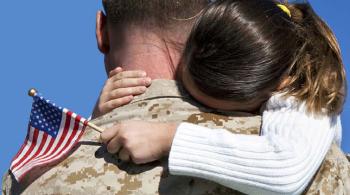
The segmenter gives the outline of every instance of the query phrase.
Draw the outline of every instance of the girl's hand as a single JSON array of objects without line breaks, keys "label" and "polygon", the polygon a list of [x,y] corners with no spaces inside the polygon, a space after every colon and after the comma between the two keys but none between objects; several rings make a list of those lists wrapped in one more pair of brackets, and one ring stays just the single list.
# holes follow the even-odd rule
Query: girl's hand
[{"label": "girl's hand", "polygon": [[143,94],[146,90],[151,84],[151,78],[147,77],[146,72],[142,71],[124,71],[119,67],[110,72],[109,77],[107,80],[101,93],[92,115],[92,118],[96,118],[105,114],[111,111],[116,108],[120,107],[129,103],[133,100],[134,96],[138,95]]},{"label": "girl's hand", "polygon": [[168,155],[175,135],[178,124],[174,123],[154,123],[138,121],[126,121],[118,124],[109,129],[105,130],[101,135],[101,141],[107,145],[108,152],[114,154],[119,152],[119,158],[124,161],[132,160],[135,164],[143,164],[155,161],[160,159],[164,156]]}]

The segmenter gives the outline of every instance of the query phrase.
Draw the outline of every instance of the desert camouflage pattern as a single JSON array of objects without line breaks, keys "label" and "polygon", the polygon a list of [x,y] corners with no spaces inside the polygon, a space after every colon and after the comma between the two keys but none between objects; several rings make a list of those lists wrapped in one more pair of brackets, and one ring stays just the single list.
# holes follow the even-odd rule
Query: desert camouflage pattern
[{"label": "desert camouflage pattern", "polygon": [[[33,170],[20,186],[8,172],[3,178],[3,194],[87,194],[109,194],[124,195],[133,194],[152,195],[156,194],[175,195],[223,195],[240,193],[212,182],[196,178],[180,176],[173,176],[168,173],[166,159],[145,165],[139,166],[129,163],[121,162],[116,155],[109,154],[104,147],[99,144],[99,134],[88,128],[77,148],[64,160],[59,164]],[[130,104],[117,109],[110,113],[91,122],[104,128],[110,127],[118,121],[129,120],[166,121],[185,121],[213,128],[226,128],[234,133],[247,134],[258,134],[262,118],[242,113],[220,113],[199,105],[184,92],[174,81],[156,80],[145,94],[138,97]],[[324,163],[307,193],[312,194],[327,194],[347,193],[349,182],[349,164],[344,155],[337,147],[333,146]]]},{"label": "desert camouflage pattern", "polygon": [[316,175],[311,185],[306,192],[306,194],[319,195],[350,195],[350,165],[349,160],[340,149],[337,145],[333,144],[317,174]]}]

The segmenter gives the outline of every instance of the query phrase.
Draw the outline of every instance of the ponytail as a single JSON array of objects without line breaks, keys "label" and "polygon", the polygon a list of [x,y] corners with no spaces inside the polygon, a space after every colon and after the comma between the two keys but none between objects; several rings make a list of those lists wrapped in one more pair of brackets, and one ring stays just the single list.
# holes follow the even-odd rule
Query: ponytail
[{"label": "ponytail", "polygon": [[296,28],[296,33],[300,42],[300,47],[295,56],[295,60],[287,73],[289,78],[286,82],[286,91],[288,96],[291,95],[302,101],[305,101],[310,112],[320,114],[336,115],[340,113],[344,104],[346,93],[346,79],[344,67],[341,56],[341,52],[336,38],[332,31],[322,19],[317,16],[309,4],[294,4],[286,5],[291,13],[291,19]]}]

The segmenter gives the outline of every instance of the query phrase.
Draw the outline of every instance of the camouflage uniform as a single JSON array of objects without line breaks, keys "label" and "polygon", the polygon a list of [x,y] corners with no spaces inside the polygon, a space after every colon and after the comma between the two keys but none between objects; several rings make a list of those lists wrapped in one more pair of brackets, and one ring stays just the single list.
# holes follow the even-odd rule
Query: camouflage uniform
[{"label": "camouflage uniform", "polygon": [[315,177],[312,183],[306,192],[306,194],[319,195],[350,195],[350,164],[347,158],[337,145],[333,144],[326,157],[323,163]]},{"label": "camouflage uniform", "polygon": [[[137,166],[130,163],[123,163],[114,155],[108,154],[105,148],[99,144],[99,134],[88,128],[78,147],[64,160],[59,165],[33,170],[20,187],[10,175],[6,174],[3,179],[3,194],[14,194],[22,192],[26,194],[116,194],[120,195],[133,194],[152,194],[179,195],[186,194],[190,195],[199,194],[207,195],[214,194],[240,194],[240,193],[209,181],[196,178],[169,175],[167,168],[167,159],[145,165]],[[225,128],[235,133],[248,134],[258,134],[261,121],[261,117],[240,113],[219,113],[199,105],[186,94],[183,90],[178,88],[175,81],[155,81],[146,93],[138,97],[130,104],[114,110],[113,112],[93,121],[96,125],[106,128],[111,127],[116,121],[131,120],[164,121],[185,121],[213,128]],[[324,192],[332,185],[332,192],[345,192],[345,179],[349,179],[349,162],[343,159],[344,156],[337,147],[332,147],[330,154],[310,188],[310,194]],[[338,183],[328,180],[337,179]],[[337,169],[342,168],[343,174]]]}]

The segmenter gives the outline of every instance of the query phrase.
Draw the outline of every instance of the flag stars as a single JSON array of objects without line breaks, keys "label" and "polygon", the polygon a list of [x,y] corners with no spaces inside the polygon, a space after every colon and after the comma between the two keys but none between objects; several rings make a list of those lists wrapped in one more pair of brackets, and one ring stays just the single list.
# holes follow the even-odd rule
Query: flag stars
[{"label": "flag stars", "polygon": [[61,123],[62,117],[62,108],[55,107],[55,105],[49,101],[46,101],[45,99],[37,97],[36,99],[35,97],[35,102],[33,103],[33,107],[30,119],[30,123],[33,127],[45,132],[46,132],[53,136],[57,136]]}]

